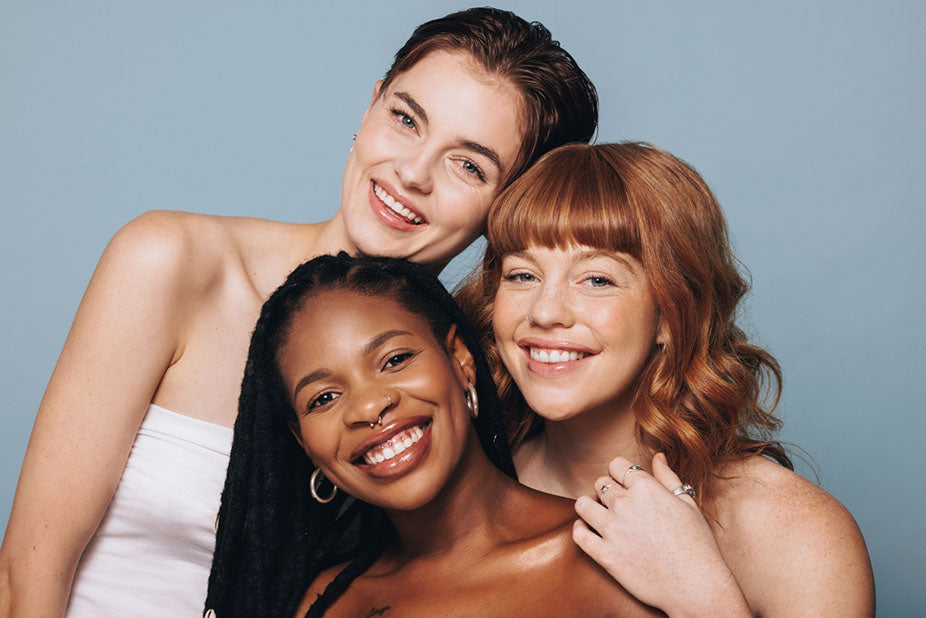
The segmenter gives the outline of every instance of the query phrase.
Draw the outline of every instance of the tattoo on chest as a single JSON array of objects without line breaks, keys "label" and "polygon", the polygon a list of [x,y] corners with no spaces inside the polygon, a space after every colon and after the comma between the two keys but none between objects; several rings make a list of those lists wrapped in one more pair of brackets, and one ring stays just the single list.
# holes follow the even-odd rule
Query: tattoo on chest
[{"label": "tattoo on chest", "polygon": [[386,606],[379,608],[374,606],[367,615],[367,618],[371,618],[375,616],[381,616],[385,614],[389,610],[391,606]]}]

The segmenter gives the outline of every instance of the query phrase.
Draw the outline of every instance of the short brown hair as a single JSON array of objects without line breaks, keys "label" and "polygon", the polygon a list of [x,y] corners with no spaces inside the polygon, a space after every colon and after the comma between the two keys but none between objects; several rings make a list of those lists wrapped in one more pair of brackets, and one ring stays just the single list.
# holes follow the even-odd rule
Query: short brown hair
[{"label": "short brown hair", "polygon": [[490,75],[509,81],[520,94],[524,107],[522,111],[522,143],[519,155],[507,176],[505,184],[517,177],[544,153],[563,144],[589,141],[596,131],[598,115],[598,101],[595,87],[570,54],[553,39],[551,33],[539,22],[529,23],[512,12],[488,7],[464,10],[425,23],[419,26],[395,56],[394,62],[383,79],[382,93],[399,74],[408,70],[429,53],[437,51],[462,51]]}]

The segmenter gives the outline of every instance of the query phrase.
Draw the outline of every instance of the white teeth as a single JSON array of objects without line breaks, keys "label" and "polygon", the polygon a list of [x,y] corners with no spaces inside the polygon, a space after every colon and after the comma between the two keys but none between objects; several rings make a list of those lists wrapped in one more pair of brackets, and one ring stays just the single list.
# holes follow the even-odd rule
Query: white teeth
[{"label": "white teeth", "polygon": [[363,456],[364,462],[371,465],[389,460],[400,454],[420,440],[424,433],[420,426],[416,426],[399,433],[388,440],[368,450]]},{"label": "white teeth", "polygon": [[586,353],[582,352],[553,349],[530,348],[530,359],[544,363],[559,363],[580,360],[586,356]]},{"label": "white teeth", "polygon": [[422,223],[423,219],[410,211],[409,209],[399,202],[391,195],[374,182],[373,184],[374,190],[374,194],[393,211],[406,219],[411,223],[418,224]]}]

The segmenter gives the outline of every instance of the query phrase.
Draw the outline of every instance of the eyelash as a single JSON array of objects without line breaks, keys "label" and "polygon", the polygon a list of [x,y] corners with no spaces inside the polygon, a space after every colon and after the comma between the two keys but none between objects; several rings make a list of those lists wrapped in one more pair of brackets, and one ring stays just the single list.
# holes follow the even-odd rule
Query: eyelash
[{"label": "eyelash", "polygon": [[[475,175],[480,181],[485,181],[485,176],[481,169],[476,164],[469,160],[463,158],[461,166],[467,174]],[[467,169],[467,166],[471,166],[473,169]]]},{"label": "eyelash", "polygon": [[[417,123],[412,115],[398,107],[393,107],[390,111],[403,126],[403,127],[417,131]],[[485,182],[486,176],[480,167],[472,161],[468,159],[462,159],[461,167],[466,174],[476,176],[480,181]]]},{"label": "eyelash", "polygon": [[[383,367],[384,370],[388,369],[392,369],[401,365],[413,355],[413,353],[409,351],[394,353],[388,357]],[[396,359],[400,359],[392,365],[389,364]]]},{"label": "eyelash", "polygon": [[531,282],[537,279],[531,273],[523,272],[516,272],[505,275],[503,278],[506,281],[523,283],[527,282]]},{"label": "eyelash", "polygon": [[[332,402],[340,395],[333,391],[325,391],[310,400],[307,406],[307,412],[311,412],[318,407],[330,404]],[[322,399],[328,396],[332,397],[327,401],[322,402]]]},{"label": "eyelash", "polygon": [[[614,281],[607,277],[599,275],[586,277],[585,281],[592,282],[593,287],[604,287],[611,286],[615,285]],[[595,282],[595,281],[601,282],[601,285]]]},{"label": "eyelash", "polygon": [[390,109],[392,113],[403,126],[410,129],[417,130],[417,124],[414,118],[410,114],[399,108],[395,107]]}]

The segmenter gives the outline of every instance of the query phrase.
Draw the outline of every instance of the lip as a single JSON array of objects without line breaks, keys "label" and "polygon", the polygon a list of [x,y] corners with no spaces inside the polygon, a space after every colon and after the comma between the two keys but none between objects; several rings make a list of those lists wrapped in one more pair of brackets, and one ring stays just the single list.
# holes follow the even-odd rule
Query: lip
[{"label": "lip", "polygon": [[[555,377],[583,367],[589,360],[599,353],[587,347],[570,341],[562,340],[552,340],[529,337],[518,340],[517,344],[521,351],[526,362],[527,368],[530,372],[547,377]],[[530,348],[556,349],[571,352],[578,352],[584,354],[583,358],[575,360],[569,360],[556,363],[544,363],[530,358]]]},{"label": "lip", "polygon": [[[364,473],[373,478],[387,480],[403,475],[418,465],[427,455],[430,449],[433,418],[425,416],[416,416],[397,420],[389,424],[381,430],[371,435],[356,446],[350,454],[352,464]],[[356,463],[367,450],[416,425],[425,425],[422,437],[414,444],[392,459],[377,464]]]},{"label": "lip", "polygon": [[[397,231],[406,232],[420,229],[428,225],[428,220],[420,211],[411,204],[411,200],[398,192],[389,184],[378,179],[370,181],[368,189],[368,199],[372,210],[379,220],[388,227]],[[403,217],[396,213],[374,194],[374,184],[377,185],[395,198],[410,211],[424,221],[419,224],[413,224]]]}]

